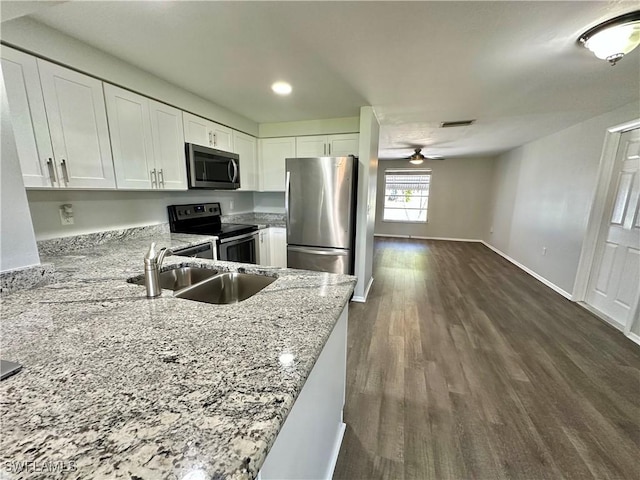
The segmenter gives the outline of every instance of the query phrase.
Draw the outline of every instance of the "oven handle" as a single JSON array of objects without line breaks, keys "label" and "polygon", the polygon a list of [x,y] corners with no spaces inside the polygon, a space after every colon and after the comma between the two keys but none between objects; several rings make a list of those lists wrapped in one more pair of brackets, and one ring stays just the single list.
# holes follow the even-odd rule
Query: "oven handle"
[{"label": "oven handle", "polygon": [[252,232],[242,235],[225,239],[220,239],[218,243],[223,244],[238,241],[248,238],[252,236],[255,236],[259,234],[259,229],[258,231]]}]

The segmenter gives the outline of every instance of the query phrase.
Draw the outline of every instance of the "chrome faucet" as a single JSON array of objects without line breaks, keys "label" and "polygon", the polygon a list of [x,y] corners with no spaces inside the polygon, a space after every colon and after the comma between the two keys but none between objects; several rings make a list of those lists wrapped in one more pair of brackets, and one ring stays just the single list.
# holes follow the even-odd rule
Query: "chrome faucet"
[{"label": "chrome faucet", "polygon": [[157,254],[155,249],[156,243],[152,242],[148,252],[144,258],[144,269],[146,293],[148,298],[160,297],[162,290],[160,286],[159,273],[160,268],[165,257],[174,253],[171,250],[163,247]]}]

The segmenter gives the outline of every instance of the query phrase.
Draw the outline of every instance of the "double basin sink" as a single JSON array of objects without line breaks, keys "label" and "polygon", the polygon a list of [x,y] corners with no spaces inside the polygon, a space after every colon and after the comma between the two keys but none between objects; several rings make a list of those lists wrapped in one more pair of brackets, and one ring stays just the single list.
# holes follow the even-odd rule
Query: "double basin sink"
[{"label": "double basin sink", "polygon": [[[231,272],[220,273],[216,270],[197,267],[179,266],[160,272],[159,276],[161,288],[175,291],[174,297],[215,304],[228,304],[240,302],[254,295],[276,280],[276,278],[259,275]],[[136,278],[128,280],[132,283],[144,286],[144,277]]]}]

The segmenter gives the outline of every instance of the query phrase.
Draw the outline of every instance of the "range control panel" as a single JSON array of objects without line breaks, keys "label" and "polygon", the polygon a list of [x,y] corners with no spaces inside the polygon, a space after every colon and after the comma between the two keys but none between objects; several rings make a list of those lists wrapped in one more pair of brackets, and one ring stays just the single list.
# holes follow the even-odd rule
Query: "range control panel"
[{"label": "range control panel", "polygon": [[209,203],[207,204],[199,204],[177,205],[171,206],[175,214],[177,220],[181,220],[194,219],[206,217],[221,216],[220,203]]}]

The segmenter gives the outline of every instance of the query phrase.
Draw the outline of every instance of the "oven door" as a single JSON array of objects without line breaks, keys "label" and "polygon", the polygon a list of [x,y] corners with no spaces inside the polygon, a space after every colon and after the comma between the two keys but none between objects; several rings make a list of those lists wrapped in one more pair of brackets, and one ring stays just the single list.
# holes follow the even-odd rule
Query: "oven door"
[{"label": "oven door", "polygon": [[258,253],[258,243],[257,239],[260,231],[256,231],[250,233],[234,237],[218,240],[218,260],[257,264],[259,262]]}]

